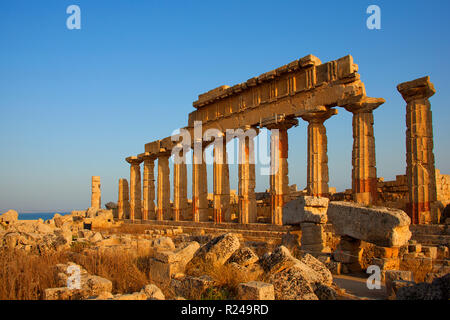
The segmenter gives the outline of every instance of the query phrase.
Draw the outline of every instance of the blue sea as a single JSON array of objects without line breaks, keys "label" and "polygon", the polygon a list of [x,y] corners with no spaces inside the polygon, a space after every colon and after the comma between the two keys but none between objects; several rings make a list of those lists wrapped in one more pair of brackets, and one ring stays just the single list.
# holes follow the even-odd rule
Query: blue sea
[{"label": "blue sea", "polygon": [[[45,212],[43,213],[19,213],[18,219],[21,220],[36,220],[41,219],[45,220],[52,219],[55,214],[54,212],[52,213]],[[71,213],[69,212],[58,212],[58,214],[62,215],[66,215]]]}]

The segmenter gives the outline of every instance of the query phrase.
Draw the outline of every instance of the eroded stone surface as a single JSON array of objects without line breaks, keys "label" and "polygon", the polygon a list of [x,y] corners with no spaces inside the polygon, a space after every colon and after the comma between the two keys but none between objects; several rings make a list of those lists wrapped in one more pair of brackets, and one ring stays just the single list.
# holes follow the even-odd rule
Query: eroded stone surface
[{"label": "eroded stone surface", "polygon": [[332,202],[329,204],[327,213],[329,222],[333,224],[333,228],[338,235],[345,235],[381,246],[387,247],[396,246],[401,246],[407,243],[411,236],[411,233],[409,229],[410,219],[406,213],[400,210],[381,207],[368,208],[357,204],[346,202]]}]

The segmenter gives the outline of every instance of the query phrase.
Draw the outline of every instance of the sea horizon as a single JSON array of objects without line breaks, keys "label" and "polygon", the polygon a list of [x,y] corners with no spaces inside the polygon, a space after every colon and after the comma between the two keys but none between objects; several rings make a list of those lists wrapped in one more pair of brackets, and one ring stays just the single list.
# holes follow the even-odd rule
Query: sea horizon
[{"label": "sea horizon", "polygon": [[66,215],[71,213],[70,211],[68,212],[61,212],[56,211],[52,212],[19,212],[18,220],[36,220],[40,219],[47,220],[52,219],[56,213],[57,213],[61,215]]}]

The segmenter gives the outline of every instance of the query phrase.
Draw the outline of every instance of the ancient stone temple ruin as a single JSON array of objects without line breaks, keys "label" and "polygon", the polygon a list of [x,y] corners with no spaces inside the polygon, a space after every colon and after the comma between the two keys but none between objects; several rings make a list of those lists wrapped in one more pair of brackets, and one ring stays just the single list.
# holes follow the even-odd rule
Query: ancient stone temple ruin
[{"label": "ancient stone temple ruin", "polygon": [[[143,152],[125,159],[130,165],[129,187],[126,179],[119,180],[118,219],[129,221],[181,221],[225,223],[236,222],[243,225],[261,222],[274,225],[282,225],[285,206],[294,197],[289,186],[288,165],[289,134],[302,120],[308,123],[307,170],[307,181],[304,195],[333,198],[329,186],[326,120],[338,114],[338,110],[353,113],[352,188],[348,199],[363,205],[385,205],[380,193],[383,189],[383,182],[377,175],[376,167],[373,111],[386,101],[382,98],[369,97],[351,55],[324,64],[316,56],[310,55],[300,59],[231,87],[222,86],[200,95],[193,105],[195,110],[189,114],[187,126],[181,129],[192,138],[187,140],[180,134],[147,143]],[[432,126],[429,98],[435,91],[429,77],[399,84],[398,90],[406,101],[406,143],[407,149],[406,166],[407,195],[404,209],[415,224],[437,222],[438,217],[437,188],[434,164]],[[258,134],[260,128],[267,128],[271,133],[270,165],[275,168],[268,178],[269,189],[266,203],[269,207],[268,220],[261,219],[262,208],[255,192],[254,135],[246,134],[252,132]],[[232,214],[233,196],[231,189],[226,146],[226,131],[231,130],[242,130],[244,138],[239,137],[239,184],[236,208],[236,214]],[[202,161],[205,150],[212,143],[214,147],[213,158],[214,187],[212,197],[208,197],[206,162]],[[187,189],[188,180],[185,156],[190,149],[194,150],[192,161],[192,199],[188,199]],[[174,161],[172,185],[170,179],[169,159],[176,152],[178,160]],[[213,128],[217,133],[214,139],[205,139],[204,134]],[[153,175],[157,160],[157,178]],[[173,188],[173,203],[169,197]]]}]

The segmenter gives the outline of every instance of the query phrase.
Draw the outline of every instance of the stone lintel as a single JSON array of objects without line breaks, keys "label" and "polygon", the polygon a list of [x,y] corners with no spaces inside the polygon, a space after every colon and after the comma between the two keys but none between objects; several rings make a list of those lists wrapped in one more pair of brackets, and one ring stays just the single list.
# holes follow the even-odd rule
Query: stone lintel
[{"label": "stone lintel", "polygon": [[354,113],[360,113],[358,112],[364,113],[371,112],[377,108],[382,104],[385,103],[385,99],[381,98],[375,98],[369,97],[363,96],[365,97],[354,97],[353,99],[349,99],[348,104],[341,106],[343,107],[348,111]]},{"label": "stone lintel", "polygon": [[436,91],[433,84],[430,80],[429,76],[424,77],[420,78],[414,80],[402,83],[397,86],[397,90],[400,92],[404,100],[407,102],[418,99],[426,99],[434,95]]}]

